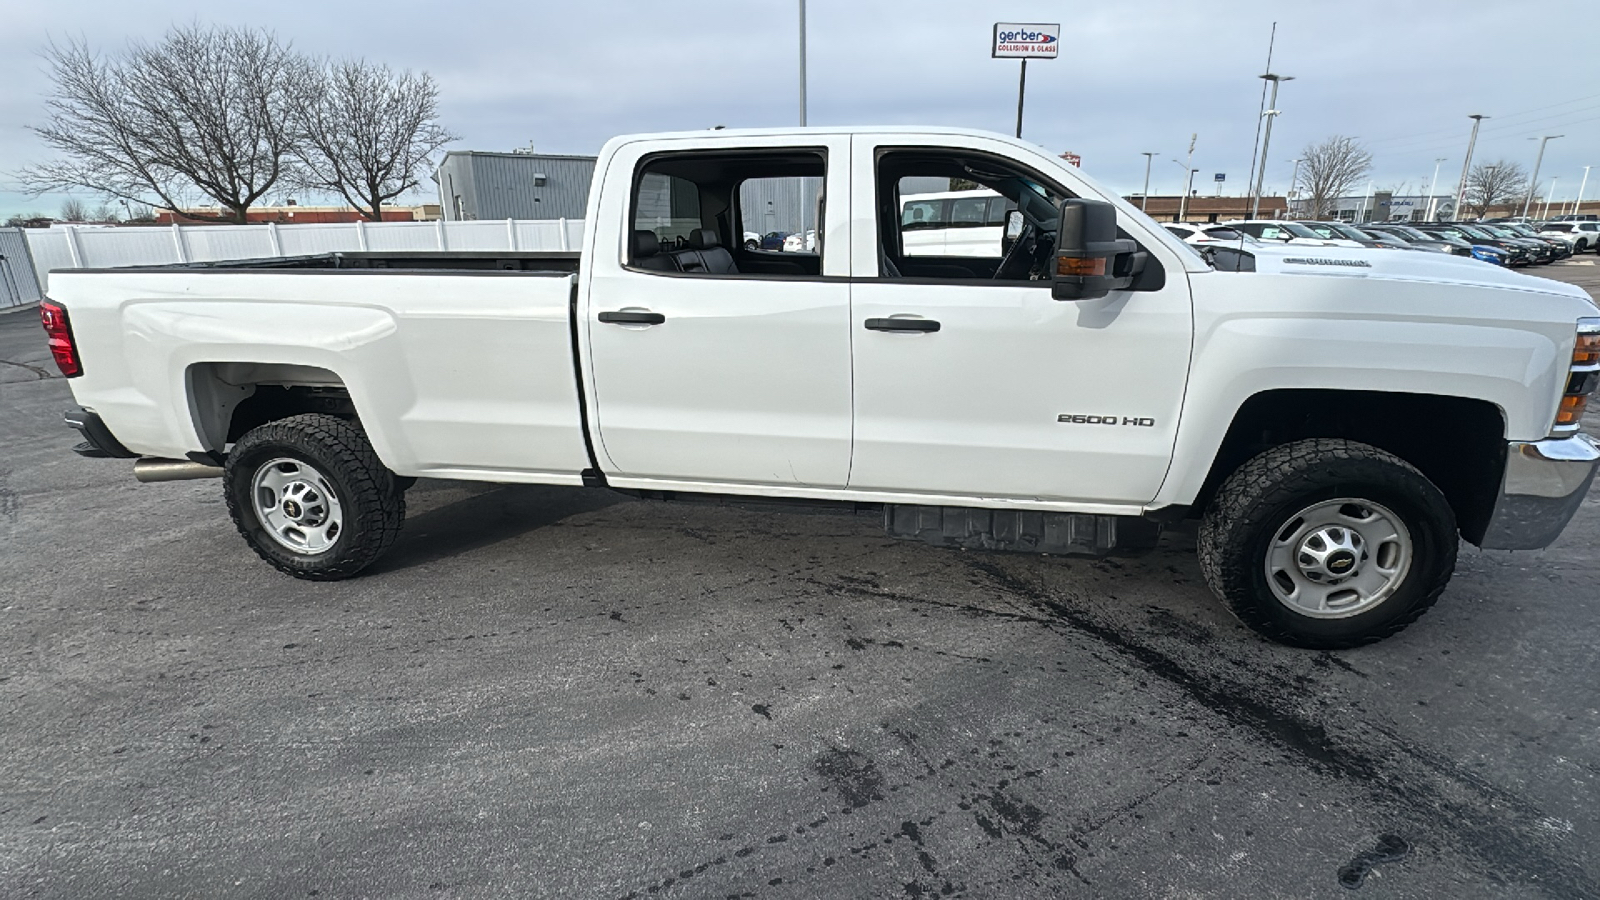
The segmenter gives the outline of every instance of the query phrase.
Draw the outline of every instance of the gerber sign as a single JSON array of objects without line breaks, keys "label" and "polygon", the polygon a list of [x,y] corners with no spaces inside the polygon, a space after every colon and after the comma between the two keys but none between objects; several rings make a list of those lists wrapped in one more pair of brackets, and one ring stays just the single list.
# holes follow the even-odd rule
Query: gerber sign
[{"label": "gerber sign", "polygon": [[994,28],[992,58],[1055,58],[1058,54],[1060,24],[1041,24],[997,23]]}]

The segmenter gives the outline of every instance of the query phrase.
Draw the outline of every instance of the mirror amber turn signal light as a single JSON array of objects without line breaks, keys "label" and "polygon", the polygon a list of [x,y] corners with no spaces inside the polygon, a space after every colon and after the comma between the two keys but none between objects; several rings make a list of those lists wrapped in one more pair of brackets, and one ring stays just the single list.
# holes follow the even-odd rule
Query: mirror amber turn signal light
[{"label": "mirror amber turn signal light", "polygon": [[1096,258],[1080,258],[1058,257],[1058,275],[1084,277],[1104,276],[1106,272],[1106,259],[1102,257]]}]

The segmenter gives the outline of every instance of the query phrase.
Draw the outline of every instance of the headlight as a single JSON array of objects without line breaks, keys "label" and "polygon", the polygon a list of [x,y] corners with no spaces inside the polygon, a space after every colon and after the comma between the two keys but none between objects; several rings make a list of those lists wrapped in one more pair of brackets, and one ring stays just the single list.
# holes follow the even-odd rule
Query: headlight
[{"label": "headlight", "polygon": [[1600,382],[1600,317],[1585,317],[1577,320],[1575,342],[1567,381],[1551,432],[1552,436],[1568,436],[1578,431],[1589,399]]}]

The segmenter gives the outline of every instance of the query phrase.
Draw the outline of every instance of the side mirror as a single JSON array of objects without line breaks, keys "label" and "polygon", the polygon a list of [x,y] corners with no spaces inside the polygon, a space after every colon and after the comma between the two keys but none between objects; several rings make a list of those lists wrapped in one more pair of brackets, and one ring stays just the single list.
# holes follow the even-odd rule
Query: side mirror
[{"label": "side mirror", "polygon": [[1002,237],[1001,253],[1003,257],[1009,251],[1011,247],[1021,236],[1024,230],[1026,221],[1020,210],[1011,210],[1006,213]]},{"label": "side mirror", "polygon": [[1128,289],[1144,265],[1134,240],[1117,238],[1116,208],[1105,201],[1072,198],[1062,201],[1057,238],[1052,296],[1058,300],[1081,300],[1102,298],[1112,291]]}]

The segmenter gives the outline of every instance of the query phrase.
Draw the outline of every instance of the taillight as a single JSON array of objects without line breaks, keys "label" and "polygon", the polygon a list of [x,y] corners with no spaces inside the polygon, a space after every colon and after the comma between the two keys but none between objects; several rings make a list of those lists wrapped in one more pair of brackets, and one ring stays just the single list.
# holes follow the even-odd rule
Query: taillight
[{"label": "taillight", "polygon": [[1578,320],[1576,338],[1568,380],[1557,411],[1552,434],[1567,435],[1578,431],[1590,397],[1600,383],[1600,317],[1586,317]]},{"label": "taillight", "polygon": [[65,308],[51,301],[43,301],[40,306],[40,318],[47,335],[47,342],[52,355],[59,369],[65,377],[75,377],[82,374],[82,369],[73,337],[67,312]]}]

